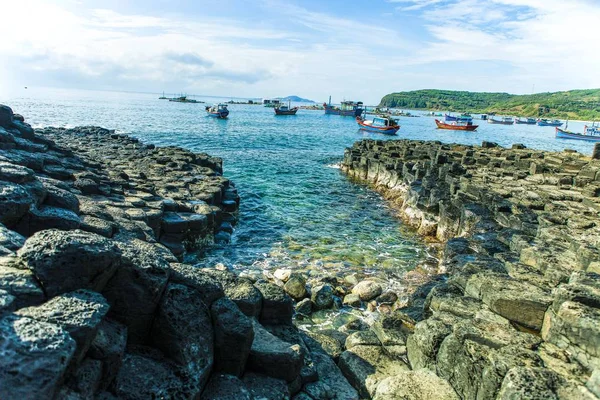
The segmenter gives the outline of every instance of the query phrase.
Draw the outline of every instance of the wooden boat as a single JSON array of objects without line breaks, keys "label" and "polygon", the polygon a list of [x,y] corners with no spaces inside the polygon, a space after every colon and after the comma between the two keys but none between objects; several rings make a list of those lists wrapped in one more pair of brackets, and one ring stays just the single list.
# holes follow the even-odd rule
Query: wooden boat
[{"label": "wooden boat", "polygon": [[454,116],[449,114],[445,114],[444,117],[445,122],[458,122],[465,123],[472,122],[473,118],[470,114],[462,114],[458,116]]},{"label": "wooden boat", "polygon": [[345,116],[349,116],[358,117],[362,115],[363,111],[363,102],[345,101],[341,103],[340,107],[336,107],[331,104],[331,95],[328,103],[323,103],[325,114]]},{"label": "wooden boat", "polygon": [[538,119],[537,121],[537,125],[540,126],[545,126],[560,127],[564,124],[561,121],[557,120],[552,120],[552,121],[545,119]]},{"label": "wooden boat", "polygon": [[288,102],[288,105],[282,105],[274,108],[275,114],[276,115],[296,115],[297,112],[299,108],[298,107],[294,107],[292,108]]},{"label": "wooden boat", "polygon": [[524,120],[523,120],[519,118],[515,118],[514,123],[516,124],[520,124],[535,125],[537,122],[538,121],[534,118],[527,118]]},{"label": "wooden boat", "polygon": [[514,119],[510,117],[503,117],[503,118],[499,120],[494,118],[490,118],[486,121],[491,124],[514,125]]},{"label": "wooden boat", "polygon": [[556,138],[565,139],[585,140],[588,141],[600,142],[600,125],[593,123],[591,126],[584,125],[584,132],[580,134],[563,129],[555,126],[556,134]]},{"label": "wooden boat", "polygon": [[479,125],[473,125],[473,122],[461,123],[457,121],[449,123],[446,123],[441,121],[437,119],[435,119],[436,124],[438,129],[452,130],[469,131],[473,131],[477,129]]},{"label": "wooden boat", "polygon": [[366,120],[359,115],[356,120],[361,130],[389,135],[395,135],[400,128],[400,127],[394,119],[387,117],[376,117],[371,120]]},{"label": "wooden boat", "polygon": [[221,103],[216,105],[210,106],[206,106],[206,110],[208,114],[208,116],[215,117],[221,119],[225,119],[229,116],[229,112],[227,104],[226,104]]}]

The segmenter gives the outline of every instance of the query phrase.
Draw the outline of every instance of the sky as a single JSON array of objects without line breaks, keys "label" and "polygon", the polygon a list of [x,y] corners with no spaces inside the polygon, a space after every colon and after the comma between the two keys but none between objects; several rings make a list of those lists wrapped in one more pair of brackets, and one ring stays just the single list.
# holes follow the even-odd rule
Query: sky
[{"label": "sky", "polygon": [[296,95],[321,102],[332,96],[334,101],[361,100],[373,105],[389,92],[423,89],[438,89],[506,92],[519,94],[600,87],[600,60],[599,41],[600,0],[344,0],[218,0],[0,0],[3,17],[0,32],[0,92],[25,86],[177,93],[256,98]]}]

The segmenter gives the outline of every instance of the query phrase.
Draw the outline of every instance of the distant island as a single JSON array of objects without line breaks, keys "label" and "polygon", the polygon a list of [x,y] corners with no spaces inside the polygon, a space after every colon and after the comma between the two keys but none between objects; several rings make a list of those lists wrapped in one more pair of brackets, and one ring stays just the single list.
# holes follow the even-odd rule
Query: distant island
[{"label": "distant island", "polygon": [[300,102],[311,103],[315,103],[314,101],[307,99],[302,98],[298,96],[292,95],[293,96],[289,96],[281,98],[281,101]]},{"label": "distant island", "polygon": [[380,103],[380,107],[438,110],[479,113],[492,113],[528,117],[546,117],[568,119],[595,120],[600,119],[600,89],[577,90],[549,93],[540,93],[529,95],[516,95],[504,93],[475,92],[439,90],[422,90],[392,93],[383,97]]}]

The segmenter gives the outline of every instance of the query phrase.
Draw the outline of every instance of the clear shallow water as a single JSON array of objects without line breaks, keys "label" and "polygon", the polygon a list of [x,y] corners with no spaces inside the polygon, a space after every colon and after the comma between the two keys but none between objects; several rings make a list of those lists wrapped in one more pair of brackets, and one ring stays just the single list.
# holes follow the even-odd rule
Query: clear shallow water
[{"label": "clear shallow water", "polygon": [[[0,103],[8,104],[35,126],[59,126],[98,125],[131,134],[146,142],[162,145],[175,145],[224,158],[224,174],[235,182],[242,198],[239,221],[231,244],[209,250],[206,262],[221,262],[239,269],[253,268],[300,267],[317,271],[364,271],[368,273],[383,273],[392,280],[428,257],[426,246],[398,220],[380,196],[363,186],[350,183],[337,167],[345,149],[357,140],[368,137],[389,140],[386,136],[361,133],[352,118],[324,115],[322,111],[300,110],[296,116],[275,117],[272,109],[259,106],[231,105],[229,120],[216,120],[205,116],[204,105],[175,103],[157,99],[158,95],[127,93],[47,90],[35,91],[31,89],[20,94],[0,98]],[[567,147],[589,154],[594,144],[554,139],[554,128],[521,125],[509,126],[482,124],[476,133],[468,133],[436,130],[433,117],[409,118],[400,117],[401,129],[397,138],[404,138],[478,144],[483,140],[494,141],[506,146],[521,142],[529,147],[552,150],[561,150]],[[583,130],[583,123],[570,123],[570,130]],[[208,103],[224,99],[206,98]]]}]

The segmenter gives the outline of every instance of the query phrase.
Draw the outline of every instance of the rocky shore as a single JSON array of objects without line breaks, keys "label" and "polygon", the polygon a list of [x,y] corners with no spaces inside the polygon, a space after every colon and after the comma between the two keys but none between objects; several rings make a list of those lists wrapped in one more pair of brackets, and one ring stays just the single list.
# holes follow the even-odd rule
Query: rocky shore
[{"label": "rocky shore", "polygon": [[239,200],[234,184],[222,176],[222,160],[173,147],[159,148],[99,127],[33,129],[7,106],[0,106],[0,399],[291,399],[358,399],[358,395],[319,341],[298,330],[293,324],[294,302],[282,287],[263,279],[246,279],[219,266],[201,269],[185,263],[213,242],[227,242],[235,224]]},{"label": "rocky shore", "polygon": [[[367,377],[365,390],[377,398],[440,398],[436,386],[440,381],[449,383],[455,396],[466,399],[597,399],[600,395],[600,218],[600,162],[572,151],[559,153],[530,150],[519,144],[507,149],[485,141],[481,146],[446,145],[439,142],[362,140],[345,152],[342,168],[351,178],[368,183],[394,203],[405,220],[422,234],[442,243],[443,249],[436,283],[425,286],[426,302],[417,305],[422,313],[414,312],[414,305],[399,309],[383,321],[396,319],[393,329],[406,343],[406,368],[411,369],[413,394],[407,397],[378,397],[393,391],[387,387],[395,374],[386,370],[383,381],[375,374]],[[429,397],[414,395],[425,386],[437,394]]]}]

